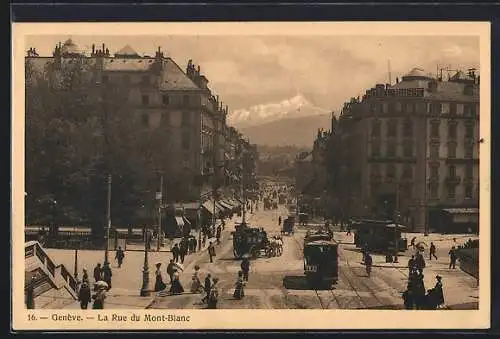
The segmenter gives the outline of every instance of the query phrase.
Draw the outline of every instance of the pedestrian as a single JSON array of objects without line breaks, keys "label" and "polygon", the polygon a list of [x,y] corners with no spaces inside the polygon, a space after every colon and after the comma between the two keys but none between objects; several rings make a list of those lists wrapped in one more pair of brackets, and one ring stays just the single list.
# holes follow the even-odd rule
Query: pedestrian
[{"label": "pedestrian", "polygon": [[206,308],[212,309],[216,309],[217,307],[218,300],[219,294],[218,285],[217,287],[218,278],[214,277],[213,281],[213,285],[212,285],[209,293],[208,302],[208,307]]},{"label": "pedestrian", "polygon": [[410,246],[410,248],[411,246],[414,250],[415,248],[416,237],[414,237],[411,239]]},{"label": "pedestrian", "polygon": [[[98,263],[94,269],[93,273],[94,281],[94,282],[98,282],[98,281],[102,280],[102,268],[100,263]],[[96,292],[97,290],[97,285],[95,288]]]},{"label": "pedestrian", "polygon": [[88,273],[86,268],[83,268],[82,278],[82,282],[85,283],[89,284],[90,283],[89,280]]},{"label": "pedestrian", "polygon": [[182,294],[184,291],[184,289],[180,282],[180,279],[179,274],[177,269],[174,269],[174,271],[172,283],[170,289],[170,293],[174,295]]},{"label": "pedestrian", "polygon": [[92,297],[94,300],[92,307],[94,309],[104,309],[104,302],[106,298],[105,287],[103,286],[98,286],[98,289],[96,293]]},{"label": "pedestrian", "polygon": [[454,269],[455,269],[457,257],[456,252],[455,246],[452,246],[452,247],[449,252],[450,260],[449,269],[453,268]]},{"label": "pedestrian", "polygon": [[436,255],[436,247],[433,242],[431,242],[429,250],[429,260],[433,259],[432,258],[433,256],[436,260],[438,259]]},{"label": "pedestrian", "polygon": [[173,276],[175,267],[175,264],[173,259],[172,258],[167,266],[166,271],[168,275],[170,280],[170,284],[171,284],[173,280]]},{"label": "pedestrian", "polygon": [[411,275],[415,270],[415,257],[416,256],[412,255],[408,262],[409,275]]},{"label": "pedestrian", "polygon": [[187,254],[188,249],[187,246],[187,241],[184,237],[181,241],[179,250],[180,260],[183,265],[185,257]]},{"label": "pedestrian", "polygon": [[34,290],[34,286],[36,279],[34,275],[31,279],[30,283],[28,285],[26,293],[26,303],[27,309],[35,309],[35,301]]},{"label": "pedestrian", "polygon": [[196,253],[197,241],[195,237],[193,235],[190,239],[191,252],[194,253]]},{"label": "pedestrian", "polygon": [[106,282],[108,285],[107,289],[108,291],[111,289],[112,285],[111,286],[112,275],[112,271],[110,266],[109,263],[105,263],[102,270],[102,280]]},{"label": "pedestrian", "polygon": [[124,252],[121,247],[120,245],[117,250],[115,255],[115,259],[118,263],[118,268],[121,268],[122,263],[125,256]]},{"label": "pedestrian", "polygon": [[442,282],[442,277],[438,275],[436,277],[436,283],[434,288],[433,289],[434,303],[435,301],[436,308],[440,308],[445,303]]},{"label": "pedestrian", "polygon": [[244,257],[242,261],[241,266],[240,265],[242,272],[244,281],[248,281],[248,277],[249,273],[250,265],[249,259],[246,257]]},{"label": "pedestrian", "polygon": [[202,246],[203,248],[206,244],[207,238],[207,234],[208,233],[204,232],[202,240]]},{"label": "pedestrian", "polygon": [[372,258],[370,254],[367,254],[365,258],[365,266],[368,278],[369,276],[370,278],[372,268],[372,264],[373,264]]},{"label": "pedestrian", "polygon": [[365,259],[368,254],[368,246],[366,242],[363,247],[362,259],[362,263],[366,262],[365,261]]},{"label": "pedestrian", "polygon": [[282,220],[281,216],[279,216],[278,221],[278,225],[280,226],[282,222]]},{"label": "pedestrian", "polygon": [[166,284],[164,283],[162,274],[161,269],[161,263],[157,263],[156,265],[155,278],[155,284],[154,291],[157,292],[163,291],[166,287]]},{"label": "pedestrian", "polygon": [[415,256],[415,266],[419,273],[422,274],[425,267],[426,266],[424,257],[420,251],[418,251]]},{"label": "pedestrian", "polygon": [[426,305],[426,297],[425,293],[426,293],[424,281],[424,276],[422,273],[418,273],[414,276],[415,278],[414,283],[415,281],[414,288],[414,298],[415,304],[417,309],[424,309]]},{"label": "pedestrian", "polygon": [[79,289],[78,300],[80,301],[80,305],[81,309],[87,309],[89,303],[91,299],[91,292],[90,287],[88,283],[84,281],[81,286],[80,291]]},{"label": "pedestrian", "polygon": [[194,274],[193,272],[191,288],[190,289],[192,293],[200,293],[204,290],[199,276],[198,273],[200,269],[201,268],[197,265],[196,264],[194,268],[195,270]]},{"label": "pedestrian", "polygon": [[215,247],[212,242],[209,242],[208,251],[208,252],[210,259],[210,263],[213,263],[213,257],[217,256],[216,255],[215,251]]},{"label": "pedestrian", "polygon": [[216,241],[218,245],[220,244],[221,232],[222,230],[220,224],[217,228],[216,235]]},{"label": "pedestrian", "polygon": [[244,297],[244,287],[245,283],[243,277],[243,273],[242,271],[238,271],[238,275],[237,280],[235,284],[235,290],[233,294],[233,298],[240,300]]},{"label": "pedestrian", "polygon": [[347,226],[347,234],[345,235],[351,235],[351,226],[349,223]]},{"label": "pedestrian", "polygon": [[205,279],[204,284],[204,289],[206,293],[206,295],[202,300],[202,302],[208,302],[212,285],[211,275],[212,274],[208,273]]},{"label": "pedestrian", "polygon": [[172,249],[173,260],[176,264],[179,260],[180,250],[178,244],[176,243]]}]

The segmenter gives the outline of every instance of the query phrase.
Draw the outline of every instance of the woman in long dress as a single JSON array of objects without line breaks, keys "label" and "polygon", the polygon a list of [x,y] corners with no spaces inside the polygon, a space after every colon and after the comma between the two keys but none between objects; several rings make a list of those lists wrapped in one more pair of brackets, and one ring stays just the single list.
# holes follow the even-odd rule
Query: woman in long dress
[{"label": "woman in long dress", "polygon": [[241,271],[239,271],[237,280],[235,284],[235,290],[233,294],[233,297],[238,300],[242,299],[244,296],[244,287],[243,272]]},{"label": "woman in long dress", "polygon": [[217,307],[218,300],[219,294],[219,289],[217,284],[218,282],[218,278],[214,278],[213,280],[213,284],[210,291],[208,300],[207,304],[207,308],[210,309],[216,309]]},{"label": "woman in long dress", "polygon": [[179,274],[177,269],[174,269],[173,278],[170,290],[171,295],[172,294],[182,294],[184,291],[179,279]]},{"label": "woman in long dress", "polygon": [[200,268],[197,264],[195,267],[195,272],[194,272],[192,277],[191,292],[194,293],[199,293],[203,292],[203,288],[198,274]]},{"label": "woman in long dress", "polygon": [[166,288],[166,284],[164,283],[161,271],[161,263],[157,263],[156,266],[157,269],[155,273],[156,278],[155,283],[155,292],[158,292],[163,290]]}]

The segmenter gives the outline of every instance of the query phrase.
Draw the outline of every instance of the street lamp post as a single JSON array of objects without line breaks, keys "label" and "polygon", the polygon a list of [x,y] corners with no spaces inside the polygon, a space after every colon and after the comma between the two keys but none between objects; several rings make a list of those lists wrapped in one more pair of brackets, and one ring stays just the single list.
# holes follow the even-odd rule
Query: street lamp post
[{"label": "street lamp post", "polygon": [[[74,277],[78,282],[78,246],[79,242],[78,240],[75,244],[74,264]],[[77,235],[76,230],[76,224],[75,227],[75,236]]]},{"label": "street lamp post", "polygon": [[161,235],[161,228],[162,218],[163,198],[163,175],[161,175],[159,197],[157,197],[157,199],[159,203],[158,211],[159,215],[158,218],[157,237],[157,251],[159,252],[160,251],[160,247],[161,239],[160,241]]},{"label": "street lamp post", "polygon": [[148,246],[149,238],[147,232],[147,228],[145,234],[145,239],[144,243],[145,245],[144,250],[144,254],[143,275],[143,280],[142,287],[140,291],[140,296],[145,297],[150,296],[149,278],[149,274],[148,253]]},{"label": "street lamp post", "polygon": [[108,176],[108,182],[107,203],[107,221],[106,234],[105,255],[104,264],[105,266],[109,265],[109,240],[111,224],[111,189],[112,177],[110,173]]}]

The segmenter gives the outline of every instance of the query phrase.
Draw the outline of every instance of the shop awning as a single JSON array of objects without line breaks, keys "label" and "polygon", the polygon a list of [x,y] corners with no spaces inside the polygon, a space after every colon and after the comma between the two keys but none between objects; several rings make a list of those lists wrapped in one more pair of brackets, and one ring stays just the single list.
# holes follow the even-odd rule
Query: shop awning
[{"label": "shop awning", "polygon": [[183,217],[179,217],[177,216],[175,217],[175,221],[177,225],[177,226],[182,227],[180,226],[184,226],[184,222]]},{"label": "shop awning", "polygon": [[184,215],[182,218],[185,225],[191,225],[191,223]]},{"label": "shop awning", "polygon": [[479,223],[479,209],[477,208],[446,208],[448,209],[443,209],[443,211],[451,215],[452,217],[453,222],[458,223]]},{"label": "shop awning", "polygon": [[222,205],[221,201],[216,201],[216,206],[219,210],[223,212],[227,210],[228,208],[223,205]]},{"label": "shop awning", "polygon": [[220,204],[227,209],[233,209],[234,207],[228,202],[224,200],[220,201]]},{"label": "shop awning", "polygon": [[[214,212],[214,205],[212,201],[210,200],[208,200],[204,202],[202,206],[211,214],[213,214]],[[216,204],[215,206],[215,214],[220,213],[220,209]]]}]

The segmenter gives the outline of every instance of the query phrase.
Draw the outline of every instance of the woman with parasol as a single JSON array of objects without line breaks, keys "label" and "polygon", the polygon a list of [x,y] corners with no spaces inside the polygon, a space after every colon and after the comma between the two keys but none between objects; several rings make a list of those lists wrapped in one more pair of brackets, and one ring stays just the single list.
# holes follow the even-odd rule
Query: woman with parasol
[{"label": "woman with parasol", "polygon": [[170,289],[170,293],[174,295],[181,294],[185,291],[184,290],[180,282],[178,270],[176,267],[174,270],[172,283]]},{"label": "woman with parasol", "polygon": [[104,301],[106,297],[106,293],[104,292],[108,289],[108,285],[105,281],[99,280],[101,281],[97,281],[95,285],[96,285],[97,291],[92,297],[94,300],[92,308],[95,309],[104,309]]},{"label": "woman with parasol", "polygon": [[204,290],[199,277],[198,273],[200,269],[200,268],[197,264],[194,269],[195,269],[195,272],[193,273],[192,280],[191,289],[190,289],[192,293],[202,293]]},{"label": "woman with parasol", "polygon": [[155,273],[156,278],[155,283],[155,292],[158,292],[163,290],[166,288],[166,284],[164,283],[161,271],[161,263],[157,263],[156,266],[157,269]]}]

